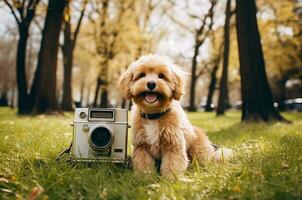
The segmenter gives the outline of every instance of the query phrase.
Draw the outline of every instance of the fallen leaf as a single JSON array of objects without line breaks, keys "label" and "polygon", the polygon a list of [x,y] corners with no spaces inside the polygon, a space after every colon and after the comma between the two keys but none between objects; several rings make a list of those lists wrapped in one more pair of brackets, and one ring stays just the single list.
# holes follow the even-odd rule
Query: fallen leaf
[{"label": "fallen leaf", "polygon": [[10,178],[10,180],[14,182],[15,181],[17,180],[16,176],[12,175]]},{"label": "fallen leaf", "polygon": [[240,186],[237,185],[233,187],[233,191],[238,193],[242,191],[241,190]]},{"label": "fallen leaf", "polygon": [[28,200],[36,200],[44,191],[44,189],[40,187],[34,187],[31,191],[29,195]]},{"label": "fallen leaf", "polygon": [[288,169],[289,167],[289,165],[285,163],[282,164],[282,169]]}]

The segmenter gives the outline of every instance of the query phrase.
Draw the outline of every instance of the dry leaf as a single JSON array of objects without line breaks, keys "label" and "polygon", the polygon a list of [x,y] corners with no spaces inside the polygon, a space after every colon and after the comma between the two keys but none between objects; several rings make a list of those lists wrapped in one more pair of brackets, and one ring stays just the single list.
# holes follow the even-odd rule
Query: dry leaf
[{"label": "dry leaf", "polygon": [[28,200],[36,200],[44,191],[44,189],[40,187],[34,187],[31,191],[29,195]]}]

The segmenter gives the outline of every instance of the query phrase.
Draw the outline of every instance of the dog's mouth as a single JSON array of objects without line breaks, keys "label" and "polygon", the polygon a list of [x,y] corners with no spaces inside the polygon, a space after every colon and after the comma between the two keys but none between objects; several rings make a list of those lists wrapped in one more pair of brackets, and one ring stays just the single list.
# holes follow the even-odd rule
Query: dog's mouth
[{"label": "dog's mouth", "polygon": [[141,95],[147,103],[151,104],[155,103],[158,99],[159,98],[159,94],[154,92],[143,92]]}]

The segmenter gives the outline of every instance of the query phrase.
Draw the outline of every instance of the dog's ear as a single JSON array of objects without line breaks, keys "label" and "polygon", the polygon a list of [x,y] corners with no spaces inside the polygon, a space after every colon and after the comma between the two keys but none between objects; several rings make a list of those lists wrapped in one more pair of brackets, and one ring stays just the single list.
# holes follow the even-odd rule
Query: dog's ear
[{"label": "dog's ear", "polygon": [[124,98],[129,100],[130,98],[131,100],[130,84],[131,84],[133,75],[130,69],[129,69],[125,71],[120,77],[118,81],[118,87],[121,93]]},{"label": "dog's ear", "polygon": [[172,70],[174,82],[173,98],[176,100],[180,100],[183,95],[184,95],[185,91],[185,83],[187,79],[188,73],[184,71],[180,68],[178,66],[174,65],[173,67],[172,65]]}]

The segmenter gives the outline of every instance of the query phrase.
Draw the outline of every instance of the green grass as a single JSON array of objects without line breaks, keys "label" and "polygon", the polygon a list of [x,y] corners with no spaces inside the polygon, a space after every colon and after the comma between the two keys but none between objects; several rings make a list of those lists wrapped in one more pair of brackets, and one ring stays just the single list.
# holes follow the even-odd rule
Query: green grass
[{"label": "green grass", "polygon": [[176,181],[169,181],[157,175],[143,175],[135,174],[131,170],[108,164],[97,164],[90,166],[80,164],[72,165],[65,162],[54,162],[55,158],[61,150],[69,145],[72,135],[72,129],[69,125],[72,121],[73,117],[72,113],[68,113],[63,116],[49,116],[27,117],[17,116],[14,110],[7,108],[0,108],[0,199],[26,199],[40,187],[41,192],[37,199],[171,199],[302,199],[302,113],[283,114],[289,119],[293,120],[294,124],[240,124],[240,113],[234,112],[227,113],[225,117],[218,118],[212,113],[195,113],[189,115],[192,123],[205,129],[214,143],[234,148],[237,153],[236,159],[228,163],[210,163],[199,166],[195,163],[190,167],[184,177]]}]

